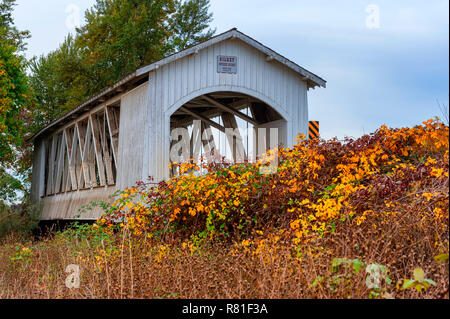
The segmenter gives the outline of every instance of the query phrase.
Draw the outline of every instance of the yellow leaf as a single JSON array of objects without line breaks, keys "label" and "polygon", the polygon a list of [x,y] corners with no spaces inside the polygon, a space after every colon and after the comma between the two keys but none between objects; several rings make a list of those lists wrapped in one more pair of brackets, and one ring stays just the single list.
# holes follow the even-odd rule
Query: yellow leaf
[{"label": "yellow leaf", "polygon": [[434,258],[438,263],[442,263],[448,260],[449,260],[449,254],[447,253],[443,253],[445,254],[440,254],[436,256],[434,256]]}]

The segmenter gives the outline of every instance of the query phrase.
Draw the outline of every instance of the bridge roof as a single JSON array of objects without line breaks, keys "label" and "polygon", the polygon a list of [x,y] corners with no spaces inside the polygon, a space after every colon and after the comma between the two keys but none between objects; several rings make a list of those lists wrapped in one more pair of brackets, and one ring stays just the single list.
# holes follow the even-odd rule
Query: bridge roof
[{"label": "bridge roof", "polygon": [[147,79],[149,73],[165,65],[190,55],[198,53],[201,50],[221,42],[231,39],[238,39],[244,42],[265,54],[267,62],[276,61],[295,71],[307,84],[309,88],[322,87],[326,87],[326,81],[318,76],[279,54],[257,41],[234,28],[230,30],[215,36],[205,41],[173,54],[151,64],[140,68],[128,75],[99,93],[91,97],[70,111],[53,121],[30,138],[31,141],[46,133],[55,130],[74,118],[100,104],[109,98],[125,90],[128,90],[142,83]]}]

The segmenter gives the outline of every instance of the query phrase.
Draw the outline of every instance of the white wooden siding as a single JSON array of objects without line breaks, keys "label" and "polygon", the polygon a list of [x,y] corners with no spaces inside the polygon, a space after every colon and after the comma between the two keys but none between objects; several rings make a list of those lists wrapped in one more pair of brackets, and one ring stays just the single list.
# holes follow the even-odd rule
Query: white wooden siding
[{"label": "white wooden siding", "polygon": [[32,167],[32,173],[31,196],[31,203],[39,203],[40,197],[44,195],[45,187],[44,183],[45,173],[45,144],[40,140],[36,145],[34,152]]},{"label": "white wooden siding", "polygon": [[148,83],[145,83],[122,96],[121,103],[119,132],[118,164],[116,189],[124,189],[129,186],[133,186],[137,181],[144,180],[142,177],[143,165],[143,153],[145,145],[145,136],[147,133],[147,127],[149,123],[146,123],[146,118],[148,94]]},{"label": "white wooden siding", "polygon": [[[112,201],[111,195],[113,195],[116,189],[113,187],[104,188],[103,186],[98,188],[90,189],[58,194],[42,198],[43,208],[41,218],[43,220],[71,220],[75,219],[88,220],[97,219],[104,213],[101,208],[97,207],[80,214],[79,209],[88,204],[99,200],[108,201]],[[74,217],[80,215],[77,219]]]}]

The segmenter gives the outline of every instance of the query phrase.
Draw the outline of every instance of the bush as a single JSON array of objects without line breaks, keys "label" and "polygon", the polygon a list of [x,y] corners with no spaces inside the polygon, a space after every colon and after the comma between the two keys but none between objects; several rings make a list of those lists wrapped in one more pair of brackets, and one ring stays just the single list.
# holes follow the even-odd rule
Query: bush
[{"label": "bush", "polygon": [[7,235],[14,233],[21,237],[25,238],[31,235],[33,231],[38,227],[40,212],[40,206],[34,206],[28,203],[26,203],[15,205],[11,205],[9,206],[2,202],[0,202],[0,240],[4,238]]},{"label": "bush", "polygon": [[[109,226],[120,220],[137,235],[146,234],[151,237],[186,240],[193,237],[231,241],[240,241],[260,235],[277,235],[296,244],[303,243],[325,237],[341,227],[363,229],[370,223],[373,229],[405,218],[435,225],[435,231],[445,231],[448,227],[448,213],[449,127],[436,120],[431,120],[413,128],[391,129],[383,126],[374,133],[355,140],[336,141],[299,140],[292,148],[280,148],[278,168],[275,174],[261,174],[261,168],[265,165],[260,162],[230,165],[220,164],[205,167],[208,173],[200,175],[192,173],[201,168],[193,164],[183,164],[180,170],[182,174],[160,184],[140,183],[124,191],[112,205],[106,207],[107,213],[100,222]],[[439,234],[436,245],[448,248],[448,241]],[[409,231],[417,231],[417,225],[411,224]]]}]

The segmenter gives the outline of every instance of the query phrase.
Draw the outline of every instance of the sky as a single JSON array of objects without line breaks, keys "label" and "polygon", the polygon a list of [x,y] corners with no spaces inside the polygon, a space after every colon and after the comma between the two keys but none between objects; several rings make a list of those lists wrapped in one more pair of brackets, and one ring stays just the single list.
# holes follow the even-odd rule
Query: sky
[{"label": "sky", "polygon": [[[211,9],[214,19],[212,25],[220,33],[235,27],[327,81],[327,88],[317,88],[308,92],[310,120],[319,120],[321,136],[325,138],[350,136],[357,137],[373,131],[383,124],[393,127],[412,126],[432,117],[442,115],[437,102],[449,106],[449,0],[376,0],[372,1],[346,0],[337,1],[329,0],[211,0]],[[94,4],[95,0],[18,0],[14,16],[17,28],[30,30],[32,37],[28,42],[27,57],[45,54],[57,48],[67,34],[79,23],[83,24],[84,11]]]}]

